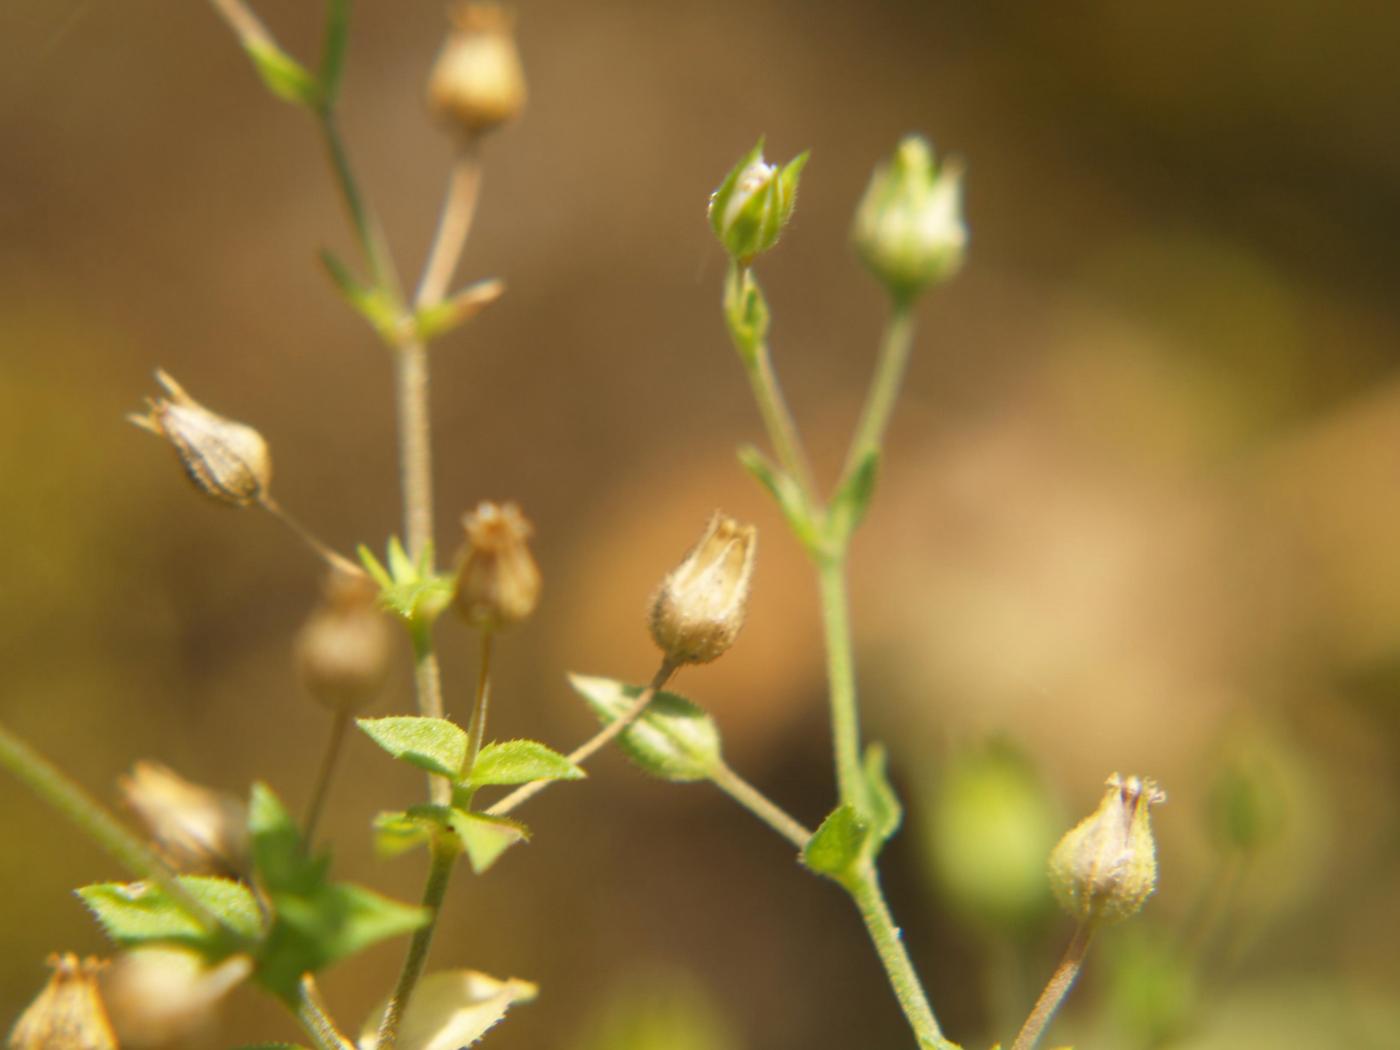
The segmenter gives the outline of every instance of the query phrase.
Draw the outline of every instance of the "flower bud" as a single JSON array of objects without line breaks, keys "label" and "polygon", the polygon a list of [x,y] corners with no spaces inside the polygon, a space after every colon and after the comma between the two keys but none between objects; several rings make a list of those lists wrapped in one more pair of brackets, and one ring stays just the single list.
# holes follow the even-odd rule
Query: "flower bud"
[{"label": "flower bud", "polygon": [[322,603],[312,613],[297,636],[293,653],[302,685],[315,700],[332,710],[349,713],[361,708],[378,694],[387,678],[395,636],[390,623],[377,604],[378,589],[367,577],[334,570],[328,577]]},{"label": "flower bud", "polygon": [[498,504],[484,502],[463,519],[467,542],[459,562],[454,600],[458,612],[472,627],[484,631],[496,631],[513,625],[527,618],[536,607],[541,584],[540,573],[526,542],[534,531],[515,503]]},{"label": "flower bud", "polygon": [[171,866],[179,872],[238,876],[248,870],[247,811],[245,803],[235,796],[191,783],[160,763],[137,762],[130,775],[119,779],[118,786],[126,804],[142,823]]},{"label": "flower bud", "polygon": [[499,4],[484,3],[461,3],[451,14],[454,26],[436,61],[430,76],[428,94],[429,107],[446,122],[472,136],[488,131],[516,117],[524,106],[526,91],[522,68],[514,37],[512,17]]},{"label": "flower bud", "polygon": [[194,952],[176,948],[148,946],[121,954],[103,979],[103,991],[113,1027],[120,1036],[123,1048],[205,1045],[212,1041],[220,1002],[253,971],[253,963],[247,955],[234,955],[209,968]]},{"label": "flower bud", "polygon": [[1154,781],[1134,777],[1124,778],[1115,773],[1107,781],[1108,790],[1096,811],[1063,836],[1050,855],[1049,868],[1051,886],[1062,907],[1081,922],[1116,922],[1137,913],[1156,886],[1155,848],[1150,825],[1150,806],[1166,801]]},{"label": "flower bud", "polygon": [[756,528],[751,525],[741,525],[733,519],[716,512],[710,520],[698,544],[663,581],[653,603],[650,626],[653,639],[672,664],[705,663],[720,657],[733,643],[744,623],[756,550]]},{"label": "flower bud", "polygon": [[127,417],[130,422],[169,441],[192,482],[205,494],[221,502],[243,507],[264,500],[271,480],[271,462],[266,442],[256,430],[218,415],[193,400],[175,380],[163,371],[156,370],[157,380],[169,396],[149,400],[146,415],[131,414]]},{"label": "flower bud", "polygon": [[804,152],[783,167],[767,164],[762,158],[762,140],[739,161],[711,197],[708,212],[710,224],[729,255],[741,265],[747,266],[754,256],[769,249],[775,244],[793,212],[799,176],[809,156]]},{"label": "flower bud", "polygon": [[54,969],[48,983],[17,1021],[9,1037],[8,1050],[117,1050],[117,1044],[99,994],[96,977],[105,964],[94,958],[79,960],[75,954],[52,955],[47,962]]},{"label": "flower bud", "polygon": [[892,161],[877,169],[857,210],[853,230],[853,242],[862,260],[897,298],[910,298],[929,285],[952,278],[963,262],[968,237],[961,210],[961,166],[947,163],[938,169],[930,145],[921,137],[909,135],[900,143]]}]

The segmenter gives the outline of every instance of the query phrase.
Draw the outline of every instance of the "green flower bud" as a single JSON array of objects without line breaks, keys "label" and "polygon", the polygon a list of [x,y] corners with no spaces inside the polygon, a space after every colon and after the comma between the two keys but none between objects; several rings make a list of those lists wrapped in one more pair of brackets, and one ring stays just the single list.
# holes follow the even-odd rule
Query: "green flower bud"
[{"label": "green flower bud", "polygon": [[809,156],[805,151],[783,167],[767,164],[762,155],[761,141],[733,167],[721,185],[711,196],[708,212],[710,224],[729,255],[742,266],[747,266],[755,256],[769,249],[775,244],[793,212],[800,174]]},{"label": "green flower bud", "polygon": [[1165,801],[1165,795],[1153,781],[1136,777],[1122,778],[1116,773],[1107,780],[1108,790],[1095,813],[1064,835],[1051,854],[1049,864],[1050,885],[1062,907],[1081,922],[1117,922],[1136,913],[1156,887],[1155,847],[1150,824],[1150,806]]},{"label": "green flower bud", "polygon": [[961,209],[961,166],[953,162],[937,167],[931,147],[922,137],[910,135],[901,142],[892,160],[877,169],[856,212],[852,237],[861,259],[896,298],[911,298],[931,284],[945,281],[955,274],[964,260],[968,236]]}]

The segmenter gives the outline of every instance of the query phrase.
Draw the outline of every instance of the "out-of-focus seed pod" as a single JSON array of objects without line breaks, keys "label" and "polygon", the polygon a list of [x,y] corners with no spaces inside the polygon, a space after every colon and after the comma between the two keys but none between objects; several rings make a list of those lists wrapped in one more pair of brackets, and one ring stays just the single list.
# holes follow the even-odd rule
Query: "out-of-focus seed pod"
[{"label": "out-of-focus seed pod", "polygon": [[540,573],[527,542],[533,531],[517,505],[484,502],[463,519],[467,542],[460,556],[454,599],[456,610],[471,626],[484,631],[496,631],[513,625],[527,618],[537,606],[541,583]]},{"label": "out-of-focus seed pod", "polygon": [[495,2],[460,3],[450,14],[454,27],[440,52],[430,75],[428,97],[430,108],[447,123],[471,136],[479,135],[515,118],[522,111],[526,98],[526,86],[514,35],[513,16]]},{"label": "out-of-focus seed pod", "polygon": [[395,633],[377,603],[378,589],[366,576],[333,571],[327,579],[323,600],[304,624],[295,642],[295,658],[299,676],[308,693],[318,702],[335,711],[350,713],[363,707],[377,696],[387,679]]},{"label": "out-of-focus seed pod", "polygon": [[48,961],[53,971],[48,983],[17,1021],[9,1037],[8,1050],[117,1050],[117,1044],[99,993],[96,977],[105,964],[94,958],[80,960],[72,953],[51,956]]},{"label": "out-of-focus seed pod", "polygon": [[650,627],[653,639],[672,664],[705,663],[720,657],[733,643],[744,624],[756,551],[756,529],[717,512],[710,520],[700,540],[681,563],[663,580],[652,606]]},{"label": "out-of-focus seed pod", "polygon": [[1124,779],[1115,773],[1107,781],[1108,790],[1096,811],[1063,836],[1050,855],[1049,870],[1051,886],[1061,906],[1080,922],[1105,923],[1117,922],[1136,913],[1155,888],[1157,874],[1154,843],[1150,821],[1150,806],[1164,802],[1166,796],[1153,781],[1133,776]]},{"label": "out-of-focus seed pod", "polygon": [[228,993],[251,974],[254,965],[246,955],[234,955],[211,969],[193,952],[171,948],[144,948],[121,954],[103,978],[102,989],[111,1022],[125,1050],[137,1050],[148,1047],[182,1047],[212,1043],[219,1004]]},{"label": "out-of-focus seed pod", "polygon": [[142,823],[170,865],[180,872],[238,876],[247,871],[248,852],[246,803],[235,796],[192,783],[160,763],[144,761],[136,764],[129,775],[119,779],[118,786],[125,802]]},{"label": "out-of-focus seed pod", "polygon": [[191,398],[175,380],[163,371],[157,370],[156,377],[168,396],[149,399],[146,415],[131,414],[127,417],[130,422],[169,441],[191,481],[206,495],[225,504],[245,506],[265,500],[271,479],[271,460],[266,442],[255,429],[216,414]]}]

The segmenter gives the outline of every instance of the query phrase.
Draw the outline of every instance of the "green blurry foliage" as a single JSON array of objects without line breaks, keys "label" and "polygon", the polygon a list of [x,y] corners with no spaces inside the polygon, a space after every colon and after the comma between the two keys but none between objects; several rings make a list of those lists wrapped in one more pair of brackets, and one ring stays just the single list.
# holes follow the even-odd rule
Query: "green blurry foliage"
[{"label": "green blurry foliage", "polygon": [[584,1038],[575,1045],[576,1050],[739,1050],[739,1046],[716,1003],[692,980],[681,974],[664,972],[630,980],[617,987],[592,1019],[584,1024]]}]

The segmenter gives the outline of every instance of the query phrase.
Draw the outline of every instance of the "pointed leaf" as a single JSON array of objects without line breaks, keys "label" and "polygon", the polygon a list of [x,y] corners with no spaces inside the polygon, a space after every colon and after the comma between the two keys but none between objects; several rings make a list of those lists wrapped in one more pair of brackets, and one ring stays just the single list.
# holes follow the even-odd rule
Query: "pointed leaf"
[{"label": "pointed leaf", "polygon": [[459,291],[440,303],[422,308],[415,314],[415,325],[419,338],[425,342],[430,342],[451,331],[474,317],[504,294],[506,284],[498,279],[490,279],[477,282]]},{"label": "pointed leaf", "polygon": [[374,822],[376,851],[382,856],[395,856],[421,845],[426,845],[432,838],[434,834],[451,827],[448,807],[423,805],[411,807],[407,810],[379,813]]},{"label": "pointed leaf", "polygon": [[[501,981],[479,972],[456,970],[429,974],[420,980],[403,1018],[398,1039],[398,1050],[462,1050],[473,1045],[488,1030],[503,1018],[510,1006],[532,1000],[537,994],[536,985],[516,979]],[[387,998],[366,1019],[359,1041],[359,1050],[378,1050],[378,1029],[388,1007]]]},{"label": "pointed leaf", "polygon": [[394,757],[430,772],[456,780],[461,777],[468,745],[467,733],[449,720],[414,716],[393,716],[382,718],[358,719],[357,724],[374,742]]},{"label": "pointed leaf", "polygon": [[773,496],[794,534],[806,546],[811,548],[818,542],[819,536],[805,497],[796,481],[752,445],[743,445],[738,451],[739,460],[744,469],[760,483]]},{"label": "pointed leaf", "polygon": [[859,816],[851,805],[843,803],[829,814],[808,842],[802,853],[802,862],[811,870],[843,883],[861,862],[870,833],[869,825]]},{"label": "pointed leaf", "polygon": [[517,822],[505,818],[488,816],[453,808],[451,815],[451,826],[460,839],[474,871],[479,875],[485,871],[511,846],[529,839],[527,828]]},{"label": "pointed leaf", "polygon": [[[126,948],[158,943],[178,944],[192,948],[208,958],[218,959],[228,952],[227,934],[221,930],[209,931],[192,918],[156,884],[147,882],[99,883],[80,888],[76,892],[114,942]],[[202,876],[180,876],[179,883],[231,930],[250,941],[258,939],[262,932],[262,921],[255,899],[247,887],[228,879]]]},{"label": "pointed leaf", "polygon": [[876,487],[880,457],[879,448],[871,448],[863,455],[854,469],[844,480],[832,503],[831,516],[839,535],[834,538],[839,542],[844,542],[864,518]]},{"label": "pointed leaf", "polygon": [[348,41],[351,0],[328,0],[326,22],[320,73],[321,92],[327,107],[334,105],[339,93]]},{"label": "pointed leaf", "polygon": [[323,881],[329,862],[325,855],[309,857],[302,843],[300,830],[281,802],[268,786],[260,782],[254,784],[249,809],[249,828],[254,866],[263,884],[272,895],[281,892],[306,893]]},{"label": "pointed leaf", "polygon": [[392,342],[400,323],[400,318],[392,300],[382,289],[361,284],[346,265],[327,250],[321,250],[320,257],[323,267],[348,305],[363,317],[386,342]]},{"label": "pointed leaf", "polygon": [[392,536],[388,545],[388,564],[395,583],[401,583],[416,580],[418,576],[417,567],[408,554],[398,536]]},{"label": "pointed leaf", "polygon": [[265,85],[273,94],[282,99],[312,109],[318,108],[322,101],[320,84],[308,71],[289,55],[267,40],[245,44],[245,49],[254,63],[255,69]]},{"label": "pointed leaf", "polygon": [[[661,691],[652,700],[641,716],[619,736],[619,742],[625,753],[647,773],[674,782],[689,782],[708,779],[720,758],[720,738],[713,719],[701,708],[677,694]],[[585,700],[605,725],[622,716],[642,693],[641,687],[628,685],[606,678],[569,675],[570,684]]]},{"label": "pointed leaf", "polygon": [[537,780],[573,780],[585,777],[585,771],[562,755],[535,741],[527,740],[515,740],[489,744],[482,748],[472,768],[462,782],[475,787],[490,785],[515,785]]},{"label": "pointed leaf", "polygon": [[729,171],[719,187],[713,192],[709,208],[709,220],[713,230],[723,241],[724,229],[722,220],[727,212],[740,176],[763,155],[764,138],[760,137],[756,145],[737,162]]},{"label": "pointed leaf", "polygon": [[361,543],[357,548],[357,554],[366,571],[382,590],[387,590],[393,586],[393,581],[388,571],[379,561],[367,545]]},{"label": "pointed leaf", "polygon": [[877,846],[888,840],[899,829],[902,819],[902,806],[887,776],[887,753],[882,744],[872,743],[866,750],[863,768],[867,789],[866,794],[871,808],[871,827]]}]

